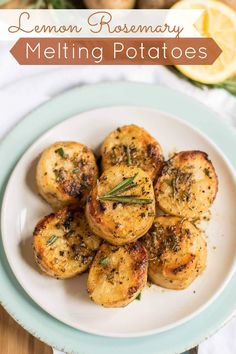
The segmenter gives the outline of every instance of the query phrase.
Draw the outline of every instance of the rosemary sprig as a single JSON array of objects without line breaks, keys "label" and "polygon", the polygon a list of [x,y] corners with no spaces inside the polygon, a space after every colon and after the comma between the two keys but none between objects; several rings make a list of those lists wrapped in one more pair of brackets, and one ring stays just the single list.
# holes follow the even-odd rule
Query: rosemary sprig
[{"label": "rosemary sprig", "polygon": [[98,198],[98,199],[104,201],[108,201],[119,202],[125,204],[141,204],[139,205],[147,204],[151,204],[153,200],[151,199],[144,199],[132,196],[114,196],[107,195],[99,197]]},{"label": "rosemary sprig", "polygon": [[226,90],[233,95],[236,96],[236,78],[232,78],[234,79],[224,81],[224,82],[217,84],[214,85],[214,87],[219,88],[225,89]]},{"label": "rosemary sprig", "polygon": [[129,166],[132,165],[132,160],[131,155],[130,148],[127,144],[125,147],[125,151],[127,156],[127,161]]},{"label": "rosemary sprig", "polygon": [[120,183],[116,186],[109,192],[106,194],[102,196],[98,196],[97,199],[103,201],[110,201],[122,203],[127,204],[148,204],[152,203],[152,199],[143,199],[138,196],[134,195],[126,195],[124,196],[120,195],[120,194],[129,189],[135,186],[134,180],[138,174],[137,172],[133,177],[131,177],[127,178]]},{"label": "rosemary sprig", "polygon": [[186,77],[185,75],[184,75],[174,67],[172,66],[167,67],[174,73],[181,78],[191,83],[199,88],[203,90],[206,88],[212,89],[216,88],[223,89],[227,91],[231,94],[235,96],[236,96],[236,77],[217,84],[204,84]]},{"label": "rosemary sprig", "polygon": [[134,180],[138,174],[137,172],[133,177],[128,178],[124,180],[115,187],[109,192],[105,195],[103,196],[105,197],[110,196],[114,196],[123,192],[129,188],[134,185]]}]

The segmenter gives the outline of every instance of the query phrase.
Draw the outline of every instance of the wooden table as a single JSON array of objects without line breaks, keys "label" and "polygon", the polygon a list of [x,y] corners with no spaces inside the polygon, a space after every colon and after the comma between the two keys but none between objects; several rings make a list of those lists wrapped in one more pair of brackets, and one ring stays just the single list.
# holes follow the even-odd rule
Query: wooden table
[{"label": "wooden table", "polygon": [[26,331],[13,320],[0,305],[0,353],[3,354],[52,354],[52,349],[40,341],[35,338]]}]

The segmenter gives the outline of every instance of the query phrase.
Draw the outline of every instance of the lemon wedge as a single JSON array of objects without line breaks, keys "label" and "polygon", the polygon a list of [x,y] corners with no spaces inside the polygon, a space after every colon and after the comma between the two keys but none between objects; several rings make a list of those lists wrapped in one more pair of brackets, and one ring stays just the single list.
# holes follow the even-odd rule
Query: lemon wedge
[{"label": "lemon wedge", "polygon": [[202,16],[195,24],[197,29],[203,37],[212,37],[223,51],[217,59],[212,65],[180,65],[176,66],[180,72],[189,78],[196,81],[207,84],[214,84],[222,82],[236,74],[236,12],[225,4],[215,0],[181,0],[172,7],[174,9],[201,9],[205,10]]}]

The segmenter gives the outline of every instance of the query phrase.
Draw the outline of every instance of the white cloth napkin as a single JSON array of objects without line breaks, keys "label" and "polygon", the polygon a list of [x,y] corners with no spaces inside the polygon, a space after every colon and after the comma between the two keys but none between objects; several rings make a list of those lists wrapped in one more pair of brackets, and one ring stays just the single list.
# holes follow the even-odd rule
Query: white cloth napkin
[{"label": "white cloth napkin", "polygon": [[[30,66],[26,67],[18,65],[14,59],[9,53],[12,43],[0,42],[0,115],[1,119],[0,132],[0,140],[28,113],[39,105],[62,92],[75,86],[94,83],[104,81],[127,81],[151,83],[156,83],[170,87],[193,96],[205,103],[222,115],[222,119],[226,120],[236,127],[236,99],[232,96],[221,90],[202,90],[177,77],[165,67],[151,66],[88,66],[73,66],[63,67],[56,66],[52,67],[48,66]],[[199,354],[236,354],[236,343],[235,339],[236,329],[236,320],[233,320],[211,338],[207,340],[199,346]],[[60,352],[54,351],[55,354]]]}]

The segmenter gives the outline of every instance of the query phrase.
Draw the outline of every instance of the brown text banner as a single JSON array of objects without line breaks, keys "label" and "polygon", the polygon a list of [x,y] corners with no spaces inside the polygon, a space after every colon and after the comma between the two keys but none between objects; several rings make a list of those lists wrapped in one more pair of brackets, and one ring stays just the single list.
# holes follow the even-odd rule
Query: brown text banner
[{"label": "brown text banner", "polygon": [[19,64],[26,65],[135,65],[137,64],[148,65],[212,65],[222,51],[212,38],[95,38],[21,38],[16,43],[11,50],[11,54],[15,57]]}]

